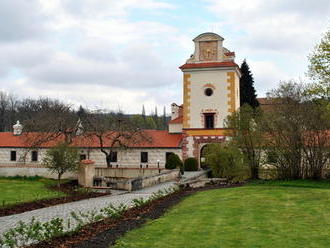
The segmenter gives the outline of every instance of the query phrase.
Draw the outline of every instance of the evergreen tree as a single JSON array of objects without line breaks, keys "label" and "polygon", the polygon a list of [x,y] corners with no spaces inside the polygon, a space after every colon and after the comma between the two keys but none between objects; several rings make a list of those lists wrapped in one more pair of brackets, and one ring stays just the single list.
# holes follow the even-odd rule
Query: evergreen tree
[{"label": "evergreen tree", "polygon": [[163,123],[163,129],[167,130],[166,129],[167,125],[166,110],[166,108],[164,105],[163,114],[163,119],[162,117],[163,121],[162,119]]},{"label": "evergreen tree", "polygon": [[81,106],[83,105],[80,105],[78,110],[77,113],[77,114],[79,118],[83,118],[86,113],[86,110]]},{"label": "evergreen tree", "polygon": [[158,116],[157,105],[155,108],[155,115],[154,113],[156,119]]},{"label": "evergreen tree", "polygon": [[240,105],[243,106],[244,104],[248,104],[252,107],[255,108],[259,106],[259,103],[256,97],[257,97],[256,91],[254,87],[254,81],[253,76],[247,63],[245,59],[240,68],[241,72],[240,85]]},{"label": "evergreen tree", "polygon": [[146,118],[145,109],[144,105],[143,104],[142,111],[142,116],[144,120]]}]

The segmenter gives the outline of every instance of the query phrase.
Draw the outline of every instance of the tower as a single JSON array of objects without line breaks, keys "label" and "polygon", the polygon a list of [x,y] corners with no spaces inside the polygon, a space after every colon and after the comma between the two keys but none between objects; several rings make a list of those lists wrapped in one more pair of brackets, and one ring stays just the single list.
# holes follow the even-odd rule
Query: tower
[{"label": "tower", "polygon": [[230,51],[223,46],[224,38],[214,33],[204,33],[199,35],[193,40],[195,44],[195,50],[193,55],[180,68],[183,73],[183,101],[182,132],[184,137],[183,142],[183,158],[192,157],[199,158],[201,147],[208,143],[220,142],[225,140],[226,131],[224,127],[224,121],[228,115],[239,109],[239,80],[240,74],[238,65],[234,61],[235,53]]}]

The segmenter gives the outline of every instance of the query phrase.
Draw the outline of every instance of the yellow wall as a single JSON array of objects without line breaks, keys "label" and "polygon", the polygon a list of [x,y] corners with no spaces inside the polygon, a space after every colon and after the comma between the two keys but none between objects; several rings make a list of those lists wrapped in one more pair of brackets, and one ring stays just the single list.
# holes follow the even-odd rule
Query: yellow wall
[{"label": "yellow wall", "polygon": [[184,84],[183,91],[184,89],[183,104],[183,128],[189,128],[190,126],[190,102],[191,92],[190,83],[191,85],[190,79],[191,75],[187,73],[184,73]]},{"label": "yellow wall", "polygon": [[227,88],[229,92],[227,96],[228,96],[228,113],[232,113],[235,112],[236,108],[236,104],[235,79],[235,72],[227,72]]},{"label": "yellow wall", "polygon": [[209,136],[220,136],[227,136],[231,134],[230,130],[226,129],[199,129],[195,130],[191,129],[189,130],[185,130],[186,134],[190,136],[204,136],[202,135]]}]

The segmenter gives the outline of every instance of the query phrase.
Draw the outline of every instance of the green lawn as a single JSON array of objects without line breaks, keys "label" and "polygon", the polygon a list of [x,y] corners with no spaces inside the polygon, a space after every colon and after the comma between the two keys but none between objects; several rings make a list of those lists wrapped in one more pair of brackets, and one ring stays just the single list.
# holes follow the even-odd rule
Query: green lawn
[{"label": "green lawn", "polygon": [[0,178],[0,207],[6,207],[6,206],[24,202],[28,202],[36,200],[45,199],[64,196],[65,194],[60,192],[47,189],[48,185],[56,184],[55,180],[40,178],[34,179],[36,178]]},{"label": "green lawn", "polygon": [[118,243],[115,248],[136,248],[143,247],[162,248],[166,247],[189,248],[204,248],[249,247],[253,248],[260,247],[282,248],[311,247],[330,247],[330,182],[291,181],[285,182],[276,181],[267,183],[252,183],[244,187],[212,190],[198,193],[188,197],[169,211],[161,218],[149,222],[141,228],[127,233]]}]

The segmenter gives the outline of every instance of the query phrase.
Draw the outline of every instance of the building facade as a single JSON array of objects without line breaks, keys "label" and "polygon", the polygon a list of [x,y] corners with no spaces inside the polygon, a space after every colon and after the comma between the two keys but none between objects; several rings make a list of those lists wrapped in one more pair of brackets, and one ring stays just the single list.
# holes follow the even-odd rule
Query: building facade
[{"label": "building facade", "polygon": [[235,54],[223,46],[224,39],[220,36],[214,33],[204,33],[193,39],[195,49],[194,54],[180,68],[183,73],[183,105],[172,104],[172,119],[169,125],[169,131],[175,133],[182,133],[182,155],[183,159],[190,157],[200,158],[202,149],[206,144],[225,141],[229,130],[226,130],[224,124],[225,118],[239,108],[239,83],[240,73],[238,65],[234,62]]}]

